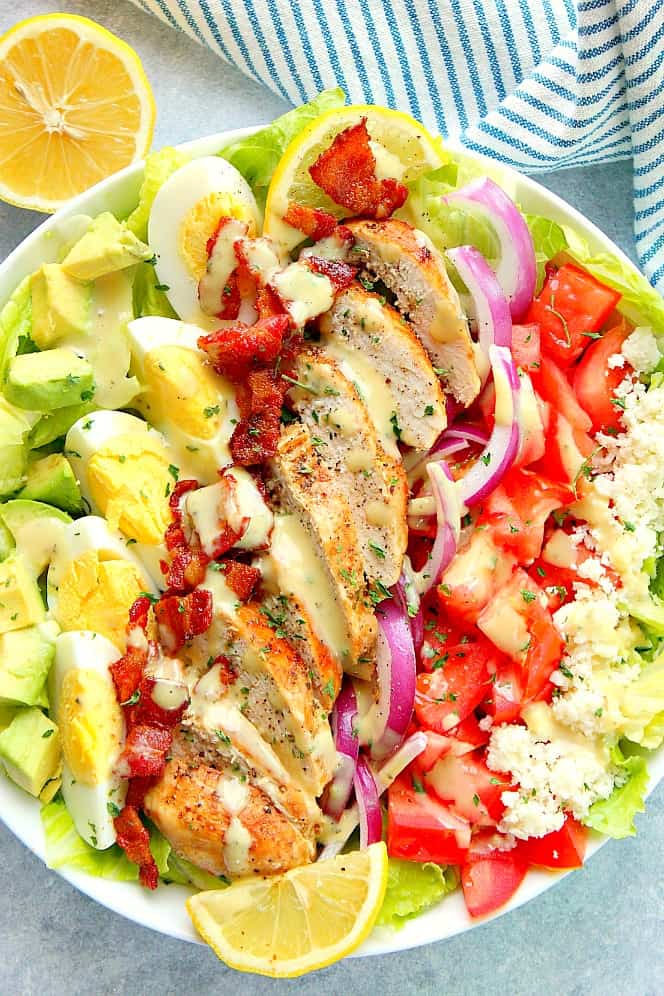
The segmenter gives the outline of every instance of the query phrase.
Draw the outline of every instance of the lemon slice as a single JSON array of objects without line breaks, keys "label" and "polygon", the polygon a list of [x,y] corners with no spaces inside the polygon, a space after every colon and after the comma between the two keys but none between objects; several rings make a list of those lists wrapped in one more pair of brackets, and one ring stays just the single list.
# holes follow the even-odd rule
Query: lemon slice
[{"label": "lemon slice", "polygon": [[155,117],[154,99],[138,55],[124,42],[88,18],[58,13],[23,20],[0,38],[0,198],[18,206],[51,213],[72,197],[143,156],[151,143]]},{"label": "lemon slice", "polygon": [[289,250],[302,241],[304,235],[282,221],[290,201],[323,209],[339,218],[348,213],[332,201],[310,178],[309,169],[323,151],[329,147],[337,134],[365,118],[379,173],[382,164],[388,174],[408,184],[424,172],[440,167],[449,159],[443,148],[441,139],[432,135],[417,121],[405,113],[371,105],[353,105],[332,110],[318,117],[288,145],[276,169],[268,189],[265,212],[264,232]]},{"label": "lemon slice", "polygon": [[387,882],[388,862],[385,844],[381,841],[364,850],[340,855],[330,860],[300,867],[274,877],[240,879],[227,889],[198,893],[187,900],[187,908],[197,930],[221,960],[238,970],[276,977],[295,977],[331,964],[353,951],[370,933],[383,902]]}]

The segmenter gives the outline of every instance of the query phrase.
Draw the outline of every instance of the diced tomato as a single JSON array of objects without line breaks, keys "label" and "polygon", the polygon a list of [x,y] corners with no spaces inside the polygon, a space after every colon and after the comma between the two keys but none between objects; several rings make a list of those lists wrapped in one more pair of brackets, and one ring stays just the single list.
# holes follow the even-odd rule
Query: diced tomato
[{"label": "diced tomato", "polygon": [[487,531],[475,530],[472,535],[468,546],[460,550],[443,576],[438,592],[445,611],[453,621],[465,625],[476,622],[477,618],[492,596],[509,578],[516,563],[516,558],[498,548]]},{"label": "diced tomato", "polygon": [[475,715],[472,713],[447,734],[442,734],[426,729],[422,731],[427,739],[427,745],[422,753],[415,760],[416,766],[422,771],[429,771],[439,759],[448,754],[460,757],[470,753],[477,748],[488,743],[490,731],[481,728]]},{"label": "diced tomato", "polygon": [[558,830],[539,838],[529,838],[520,843],[519,847],[522,854],[529,864],[552,869],[565,869],[578,868],[583,865],[587,843],[587,829],[571,816],[567,814],[564,825]]},{"label": "diced tomato", "polygon": [[490,770],[478,751],[459,757],[450,753],[441,758],[425,777],[425,783],[432,788],[438,798],[451,805],[454,812],[466,819],[472,824],[487,826],[494,825],[501,819],[504,809],[501,799],[501,793],[509,786],[509,780],[503,780]]},{"label": "diced tomato", "polygon": [[524,325],[512,325],[512,356],[517,367],[530,374],[539,371],[541,350],[539,325],[535,323]]},{"label": "diced tomato", "polygon": [[620,353],[622,346],[630,331],[624,321],[600,338],[591,342],[575,370],[573,383],[578,402],[588,414],[594,431],[621,430],[621,410],[615,399],[615,391],[618,386],[631,371],[631,367],[625,362],[624,366],[609,368],[608,361],[611,356]]},{"label": "diced tomato", "polygon": [[544,457],[530,468],[545,475],[552,481],[569,485],[573,485],[577,482],[587,460],[596,447],[590,436],[578,429],[574,430],[568,421],[560,412],[552,411],[546,438],[546,451]]},{"label": "diced tomato", "polygon": [[563,415],[574,429],[578,429],[586,434],[592,427],[591,418],[580,404],[571,385],[562,369],[550,358],[546,356],[537,375],[532,378],[541,397],[552,405],[553,409]]},{"label": "diced tomato", "polygon": [[514,466],[519,467],[525,467],[542,458],[546,449],[545,436],[546,427],[548,423],[547,412],[547,405],[536,395],[531,379],[527,373],[521,373],[520,378],[519,411],[520,439],[518,451]]},{"label": "diced tomato", "polygon": [[525,877],[528,865],[518,846],[509,850],[495,850],[474,856],[469,855],[467,860],[462,867],[461,880],[466,905],[471,916],[477,917],[491,913],[503,906],[514,894]]},{"label": "diced tomato", "polygon": [[520,563],[526,564],[538,556],[542,547],[545,523],[551,512],[574,500],[575,496],[572,490],[533,471],[515,467],[507,474],[485,502],[478,522],[489,526],[495,543],[515,556]]},{"label": "diced tomato", "polygon": [[440,864],[458,864],[463,861],[470,841],[470,824],[455,814],[426,791],[419,781],[414,782],[411,774],[407,770],[395,780],[388,790],[387,848],[391,856],[412,861],[425,862],[429,861]]},{"label": "diced tomato", "polygon": [[498,591],[483,611],[478,620],[478,627],[491,643],[500,651],[519,663],[524,661],[530,638],[529,627],[531,608],[537,601],[541,593],[540,589],[522,569],[518,568],[507,583]]},{"label": "diced tomato", "polygon": [[554,612],[563,605],[573,600],[574,596],[573,582],[580,580],[577,571],[572,568],[566,568],[548,563],[542,559],[537,559],[528,569],[528,574],[544,591],[547,596],[549,611]]},{"label": "diced tomato", "polygon": [[564,647],[564,643],[552,620],[550,612],[537,599],[529,606],[528,625],[530,640],[525,662],[526,682],[524,697],[526,702],[539,698],[549,698],[554,687],[549,680],[552,673],[559,665]]},{"label": "diced tomato", "polygon": [[493,720],[495,726],[516,721],[520,714],[523,702],[524,686],[524,675],[520,665],[503,654],[490,669],[491,673],[491,682],[488,695],[481,703],[481,707]]},{"label": "diced tomato", "polygon": [[474,644],[467,643],[449,647],[441,659],[441,666],[430,673],[423,672],[418,675],[415,699],[415,713],[422,726],[442,734],[448,733],[470,714],[485,696],[488,678],[486,642]]},{"label": "diced tomato", "polygon": [[552,357],[563,367],[567,368],[581,355],[588,342],[587,333],[598,332],[604,325],[620,299],[621,295],[572,264],[565,264],[556,270],[550,270],[540,294],[531,304],[525,319],[526,323],[538,323],[540,327],[542,353]]}]

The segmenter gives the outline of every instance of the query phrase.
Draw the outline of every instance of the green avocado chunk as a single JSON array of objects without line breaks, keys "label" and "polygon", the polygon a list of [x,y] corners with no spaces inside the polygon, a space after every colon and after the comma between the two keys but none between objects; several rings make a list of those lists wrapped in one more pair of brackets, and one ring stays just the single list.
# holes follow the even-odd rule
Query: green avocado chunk
[{"label": "green avocado chunk", "polygon": [[42,351],[15,356],[9,363],[5,394],[8,400],[20,408],[45,412],[91,400],[94,393],[94,373],[88,361],[67,348],[59,347]]},{"label": "green avocado chunk", "polygon": [[42,622],[45,616],[45,608],[36,579],[27,562],[18,553],[14,553],[0,563],[0,634],[24,628]]},{"label": "green avocado chunk", "polygon": [[31,795],[38,796],[47,782],[56,777],[61,760],[61,746],[58,728],[40,709],[34,707],[20,710],[10,724],[0,735],[0,758],[10,778]]},{"label": "green avocado chunk", "polygon": [[69,460],[63,454],[55,453],[35,461],[28,467],[26,484],[18,494],[18,498],[44,502],[73,515],[83,512],[83,504],[79,486]]},{"label": "green avocado chunk", "polygon": [[74,279],[57,263],[46,263],[31,276],[32,320],[31,338],[40,349],[47,350],[65,336],[87,333],[90,329],[92,288]]},{"label": "green avocado chunk", "polygon": [[41,575],[50,562],[55,544],[64,525],[72,521],[69,515],[57,507],[39,501],[27,500],[21,497],[0,505],[0,519],[11,534],[17,553],[37,578]]},{"label": "green avocado chunk", "polygon": [[88,231],[72,248],[63,261],[62,266],[68,275],[80,281],[93,281],[101,277],[126,268],[151,257],[153,252],[128,229],[124,222],[119,222],[109,211],[95,217]]},{"label": "green avocado chunk", "polygon": [[97,410],[99,406],[91,402],[87,402],[58,409],[51,413],[45,413],[34,426],[28,439],[29,446],[33,449],[38,449],[51,443],[65,435],[71,427],[78,419],[91,412]]},{"label": "green avocado chunk", "polygon": [[48,621],[38,625],[0,635],[0,705],[6,706],[19,705],[48,705],[45,683],[55,655],[55,638],[60,630],[56,623]]},{"label": "green avocado chunk", "polygon": [[0,702],[0,732],[7,728],[16,716],[21,707],[5,705]]}]

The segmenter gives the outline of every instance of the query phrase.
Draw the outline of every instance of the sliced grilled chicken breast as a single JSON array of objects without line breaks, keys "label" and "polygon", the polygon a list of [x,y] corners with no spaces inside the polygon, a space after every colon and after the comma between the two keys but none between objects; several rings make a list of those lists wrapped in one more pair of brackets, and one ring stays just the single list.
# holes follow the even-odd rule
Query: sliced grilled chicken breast
[{"label": "sliced grilled chicken breast", "polygon": [[295,594],[305,605],[317,633],[348,672],[368,679],[373,673],[377,627],[366,588],[361,551],[350,507],[334,486],[331,475],[321,464],[307,426],[293,423],[282,430],[276,455],[270,462],[268,486],[280,510],[275,515],[270,551],[264,566],[267,573],[272,573],[274,586],[285,595]]},{"label": "sliced grilled chicken breast", "polygon": [[338,296],[333,306],[318,322],[322,336],[321,346],[324,351],[356,372],[356,379],[370,381],[374,385],[373,397],[366,399],[370,414],[375,418],[374,407],[376,403],[396,414],[401,440],[406,444],[422,451],[428,451],[446,426],[445,398],[437,375],[420,341],[399,313],[376,294],[369,292],[358,282]]},{"label": "sliced grilled chicken breast", "polygon": [[[328,492],[333,501],[336,496],[348,502],[362,553],[364,572],[370,580],[376,580],[388,587],[396,583],[400,576],[407,543],[407,512],[408,486],[400,457],[389,456],[381,445],[368,407],[360,397],[358,390],[333,360],[320,351],[311,350],[299,355],[295,365],[297,384],[289,392],[290,402],[308,427],[320,461],[330,473]],[[385,417],[393,443],[395,436],[389,408]]]},{"label": "sliced grilled chicken breast", "polygon": [[362,267],[369,276],[381,281],[395,296],[397,307],[406,316],[436,367],[444,371],[441,375],[454,397],[466,407],[473,401],[480,389],[480,380],[475,363],[473,345],[457,293],[450,281],[441,255],[427,236],[404,221],[392,219],[385,221],[359,220],[348,221],[348,226],[357,240],[353,252],[353,263]]},{"label": "sliced grilled chicken breast", "polygon": [[146,795],[144,810],[180,856],[213,874],[234,877],[252,874],[275,874],[313,860],[315,852],[313,835],[306,835],[275,807],[268,795],[248,780],[246,775],[227,766],[213,767],[201,761],[180,734],[175,737],[171,757],[160,780]]}]

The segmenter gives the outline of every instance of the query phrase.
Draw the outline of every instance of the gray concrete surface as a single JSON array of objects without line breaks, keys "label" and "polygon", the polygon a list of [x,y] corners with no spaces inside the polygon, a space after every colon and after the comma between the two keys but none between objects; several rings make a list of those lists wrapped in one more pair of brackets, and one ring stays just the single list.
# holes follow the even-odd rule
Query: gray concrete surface
[{"label": "gray concrete surface", "polygon": [[[607,846],[583,869],[537,900],[498,921],[451,940],[409,952],[379,958],[347,961],[306,979],[282,982],[237,975],[218,963],[210,951],[157,935],[101,908],[49,871],[0,825],[0,993],[4,996],[163,996],[186,993],[210,994],[232,989],[234,994],[349,994],[477,996],[494,993],[509,996],[650,996],[664,992],[664,861],[664,790],[662,785],[650,801],[646,815],[638,817],[639,836]],[[0,34],[19,18],[60,9],[93,17],[125,38],[140,52],[160,109],[154,145],[178,142],[217,130],[267,121],[286,107],[282,101],[247,80],[210,53],[121,0],[93,0],[55,4],[24,0],[0,0]],[[631,229],[631,164],[571,170],[542,177],[542,181],[591,218],[633,257]],[[0,259],[40,221],[40,217],[0,204]]]}]

